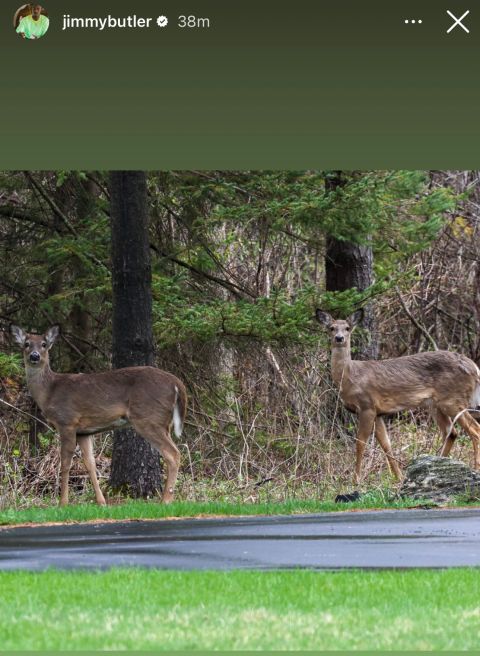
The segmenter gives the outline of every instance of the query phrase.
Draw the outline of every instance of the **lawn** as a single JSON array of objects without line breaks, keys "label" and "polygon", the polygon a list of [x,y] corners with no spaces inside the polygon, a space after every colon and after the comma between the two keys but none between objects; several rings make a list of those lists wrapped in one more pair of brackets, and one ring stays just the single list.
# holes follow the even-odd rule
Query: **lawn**
[{"label": "lawn", "polygon": [[9,508],[0,511],[0,525],[57,522],[79,522],[97,520],[154,519],[173,517],[189,517],[231,515],[264,515],[327,512],[346,510],[384,508],[398,509],[426,505],[418,501],[396,498],[389,494],[376,491],[363,495],[359,501],[346,504],[337,504],[333,501],[302,500],[296,499],[280,502],[238,503],[223,501],[194,502],[190,501],[180,501],[167,505],[152,501],[132,501],[100,507],[93,503],[80,503],[61,508],[55,498],[51,506],[32,506],[22,509]]},{"label": "lawn", "polygon": [[480,571],[467,569],[439,571],[327,572],[298,571],[278,572],[179,572],[131,569],[117,569],[102,573],[88,573],[51,571],[43,573],[0,572],[0,632],[3,650],[94,650],[214,650],[298,649],[309,650],[477,650],[480,622]]}]

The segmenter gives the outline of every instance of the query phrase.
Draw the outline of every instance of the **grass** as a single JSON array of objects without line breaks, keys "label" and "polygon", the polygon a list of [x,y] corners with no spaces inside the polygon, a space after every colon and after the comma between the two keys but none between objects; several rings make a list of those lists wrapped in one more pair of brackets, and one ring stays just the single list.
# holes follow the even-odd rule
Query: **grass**
[{"label": "grass", "polygon": [[200,502],[178,501],[168,505],[152,501],[128,501],[124,503],[100,507],[93,503],[81,503],[64,507],[58,506],[56,499],[50,507],[34,506],[18,510],[11,508],[0,511],[0,525],[59,522],[82,522],[96,520],[155,519],[173,517],[195,517],[209,515],[266,515],[326,512],[357,509],[390,508],[394,509],[407,508],[423,505],[420,501],[396,498],[390,493],[376,491],[363,495],[359,501],[346,504],[337,504],[333,501],[301,500],[296,499],[281,502],[238,503],[219,501]]},{"label": "grass", "polygon": [[48,571],[44,573],[0,572],[0,632],[3,650],[125,650],[247,650],[252,649],[357,650],[478,650],[478,629],[480,621],[480,571],[467,569],[438,571],[337,572],[179,572],[127,569],[101,573],[88,573]]}]

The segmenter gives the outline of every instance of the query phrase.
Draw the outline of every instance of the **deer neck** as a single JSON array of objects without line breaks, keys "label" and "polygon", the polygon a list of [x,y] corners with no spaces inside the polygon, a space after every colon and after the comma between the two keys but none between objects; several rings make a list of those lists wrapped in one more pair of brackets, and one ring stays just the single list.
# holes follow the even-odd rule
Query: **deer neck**
[{"label": "deer neck", "polygon": [[351,350],[349,345],[347,346],[332,346],[332,352],[331,363],[332,377],[335,384],[340,387],[342,381],[349,376],[352,362],[351,357]]},{"label": "deer neck", "polygon": [[50,386],[55,376],[48,363],[46,365],[40,368],[34,368],[30,366],[26,366],[26,373],[27,385],[30,393],[39,407],[43,412],[49,392]]}]

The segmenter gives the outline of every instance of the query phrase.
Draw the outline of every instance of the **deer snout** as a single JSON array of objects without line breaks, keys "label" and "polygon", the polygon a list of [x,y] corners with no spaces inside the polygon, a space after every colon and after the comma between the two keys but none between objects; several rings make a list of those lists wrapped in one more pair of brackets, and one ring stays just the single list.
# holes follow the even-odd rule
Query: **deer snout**
[{"label": "deer snout", "polygon": [[336,335],[335,338],[335,342],[338,343],[343,343],[345,341],[345,337],[341,335]]},{"label": "deer snout", "polygon": [[35,351],[33,351],[29,356],[29,360],[32,364],[36,364],[40,361],[41,357],[39,353]]}]

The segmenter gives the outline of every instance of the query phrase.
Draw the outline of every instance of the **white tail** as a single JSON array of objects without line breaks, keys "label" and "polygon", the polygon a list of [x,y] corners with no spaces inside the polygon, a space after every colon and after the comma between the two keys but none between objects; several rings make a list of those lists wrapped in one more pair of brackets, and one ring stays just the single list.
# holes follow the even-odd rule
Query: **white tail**
[{"label": "white tail", "polygon": [[61,444],[61,505],[68,503],[68,479],[73,455],[77,441],[81,448],[86,467],[94,487],[97,503],[104,505],[105,500],[98,483],[90,435],[110,429],[131,426],[160,452],[166,464],[167,478],[163,495],[164,502],[172,501],[181,456],[170,435],[172,422],[177,436],[181,435],[186,409],[186,392],[183,383],[171,374],[153,367],[133,367],[92,374],[60,374],[52,371],[49,362],[49,351],[59,334],[59,326],[53,326],[43,335],[27,334],[20,327],[11,325],[10,331],[23,350],[28,388],[45,417],[59,432]]},{"label": "white tail", "polygon": [[480,370],[473,361],[463,355],[447,351],[428,352],[381,361],[356,361],[351,359],[351,333],[364,314],[359,310],[348,320],[335,320],[327,313],[317,310],[317,320],[328,328],[331,336],[332,358],[332,377],[340,392],[340,396],[345,406],[358,415],[359,425],[356,443],[356,457],[355,478],[358,483],[361,477],[361,463],[367,440],[374,429],[378,441],[385,452],[391,469],[398,479],[402,471],[393,455],[390,442],[382,416],[427,404],[432,407],[438,425],[445,440],[441,454],[448,457],[457,435],[452,420],[456,420],[469,435],[473,445],[475,469],[480,469],[480,427],[467,410],[480,406]]},{"label": "white tail", "polygon": [[[480,407],[480,382],[475,389],[470,400],[469,408],[470,407],[476,409],[479,405]],[[479,371],[477,367],[478,374],[480,378],[480,370]]]},{"label": "white tail", "polygon": [[177,438],[181,437],[183,429],[183,419],[179,402],[179,390],[175,385],[175,390],[176,394],[174,407],[173,412],[173,421],[174,431]]}]

